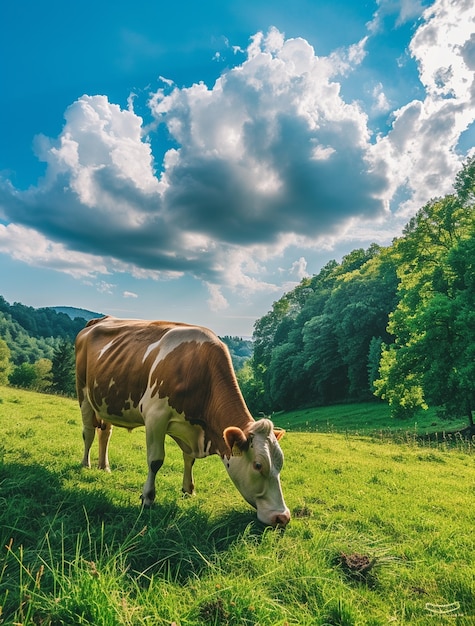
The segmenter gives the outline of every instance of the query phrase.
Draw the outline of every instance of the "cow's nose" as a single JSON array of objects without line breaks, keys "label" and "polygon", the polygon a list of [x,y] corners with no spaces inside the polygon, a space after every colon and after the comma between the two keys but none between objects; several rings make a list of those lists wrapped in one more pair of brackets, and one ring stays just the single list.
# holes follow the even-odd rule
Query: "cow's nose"
[{"label": "cow's nose", "polygon": [[278,514],[274,516],[273,521],[273,525],[275,526],[284,527],[289,523],[290,519],[290,513],[287,509],[286,511]]}]

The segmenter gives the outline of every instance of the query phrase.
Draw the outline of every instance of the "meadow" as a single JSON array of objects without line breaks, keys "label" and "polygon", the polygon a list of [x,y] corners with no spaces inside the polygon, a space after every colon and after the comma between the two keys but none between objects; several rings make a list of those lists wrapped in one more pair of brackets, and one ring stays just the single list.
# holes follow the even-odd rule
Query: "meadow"
[{"label": "meadow", "polygon": [[281,443],[287,460],[281,476],[285,498],[293,517],[286,531],[263,528],[228,478],[218,457],[203,459],[195,464],[196,497],[180,496],[182,461],[178,447],[170,439],[165,462],[157,477],[157,502],[151,510],[141,510],[139,496],[146,475],[144,430],[114,430],[111,445],[111,474],[79,467],[82,450],[80,411],[75,400],[0,387],[0,624],[56,626],[63,625],[154,625],[199,626],[217,624],[275,626],[294,625],[475,624],[474,445],[456,436],[441,436],[438,442],[418,438],[430,429],[444,430],[434,413],[408,425],[392,423],[383,405],[354,405],[273,416],[277,424],[289,428]]}]

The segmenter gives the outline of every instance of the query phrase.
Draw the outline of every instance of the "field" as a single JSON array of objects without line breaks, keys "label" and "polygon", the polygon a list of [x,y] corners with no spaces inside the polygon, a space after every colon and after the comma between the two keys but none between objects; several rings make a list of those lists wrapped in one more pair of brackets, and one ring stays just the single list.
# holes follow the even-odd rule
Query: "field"
[{"label": "field", "polygon": [[80,412],[74,400],[0,387],[0,423],[3,435],[0,447],[0,624],[43,625],[161,625],[192,626],[217,624],[275,626],[294,625],[475,624],[474,445],[458,437],[441,436],[439,442],[421,441],[416,435],[441,426],[434,415],[425,416],[431,423],[393,424],[381,405],[358,405],[275,416],[276,423],[290,428],[281,442],[286,458],[282,479],[285,498],[294,518],[285,531],[261,528],[253,512],[230,482],[218,457],[198,461],[195,466],[196,497],[180,497],[182,462],[178,448],[170,439],[165,463],[157,477],[157,504],[150,510],[141,510],[138,499],[146,475],[144,431],[114,430],[111,446],[111,474],[79,467],[82,451]]}]

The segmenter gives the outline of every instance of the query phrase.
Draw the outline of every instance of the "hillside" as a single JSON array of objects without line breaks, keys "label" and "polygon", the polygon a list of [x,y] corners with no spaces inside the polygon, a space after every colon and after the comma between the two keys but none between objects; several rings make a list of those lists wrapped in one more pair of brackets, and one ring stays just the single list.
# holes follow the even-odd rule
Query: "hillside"
[{"label": "hillside", "polygon": [[101,313],[93,312],[86,309],[68,306],[56,306],[52,307],[47,307],[58,313],[67,314],[71,319],[81,318],[87,321],[91,319],[102,317],[104,315]]}]

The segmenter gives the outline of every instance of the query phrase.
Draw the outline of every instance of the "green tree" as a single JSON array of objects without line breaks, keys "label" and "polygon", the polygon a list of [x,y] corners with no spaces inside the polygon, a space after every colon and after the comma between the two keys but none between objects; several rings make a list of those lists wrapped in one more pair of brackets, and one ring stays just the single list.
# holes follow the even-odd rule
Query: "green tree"
[{"label": "green tree", "polygon": [[378,379],[379,375],[379,369],[381,357],[381,353],[384,345],[384,343],[380,337],[375,337],[373,336],[370,342],[368,354],[367,370],[368,374],[368,382],[370,390],[374,392],[375,390],[374,382]]},{"label": "green tree", "polygon": [[22,363],[14,368],[9,377],[9,382],[12,386],[24,388],[29,389],[34,389],[37,381],[37,371],[34,364],[28,363]]},{"label": "green tree", "polygon": [[7,344],[4,340],[0,338],[0,384],[8,384],[8,377],[12,370],[12,364],[10,359],[11,355],[11,352]]},{"label": "green tree", "polygon": [[262,414],[267,415],[271,412],[271,408],[266,399],[262,381],[262,379],[258,380],[254,375],[253,369],[251,365],[251,359],[248,359],[241,368],[236,373],[236,375],[240,388],[251,414],[257,417]]},{"label": "green tree", "polygon": [[52,386],[52,362],[50,359],[40,358],[34,365],[36,371],[36,375],[35,390],[42,392],[47,392],[51,390]]},{"label": "green tree", "polygon": [[61,340],[54,352],[52,360],[52,389],[58,393],[68,395],[74,395],[75,391],[75,363],[74,346],[69,340]]},{"label": "green tree", "polygon": [[377,246],[372,246],[367,253],[365,263],[356,269],[341,276],[332,292],[325,310],[331,317],[338,348],[338,352],[346,368],[348,396],[353,399],[366,399],[372,395],[368,382],[368,357],[372,338],[376,337],[388,343],[391,339],[386,330],[390,313],[396,305],[397,279],[395,264],[390,254]]},{"label": "green tree", "polygon": [[399,287],[400,299],[398,305],[390,317],[389,330],[397,339],[383,354],[380,370],[380,377],[375,383],[376,394],[388,400],[397,416],[411,415],[419,408],[425,408],[429,404],[441,405],[448,414],[459,415],[466,414],[471,422],[475,387],[475,344],[474,293],[475,215],[468,190],[475,187],[469,181],[474,172],[472,166],[470,172],[465,172],[458,179],[463,181],[464,197],[450,196],[429,203],[413,218],[404,232],[404,236],[393,246],[399,260],[398,273],[401,282]]},{"label": "green tree", "polygon": [[308,393],[309,397],[308,404],[323,405],[337,401],[347,395],[348,388],[347,377],[347,370],[338,348],[338,342],[332,316],[326,313],[314,316],[304,324],[302,329],[303,349],[303,366],[307,375],[309,383]]},{"label": "green tree", "polygon": [[367,367],[370,343],[374,336],[389,343],[391,338],[386,331],[389,312],[395,307],[397,281],[394,260],[383,248],[374,244],[366,250],[358,249],[345,256],[340,265],[333,261],[325,266],[318,275],[306,279],[297,287],[274,304],[272,311],[255,324],[253,369],[256,377],[260,376],[265,397],[273,409],[287,408],[341,401],[351,398],[371,398]]}]

